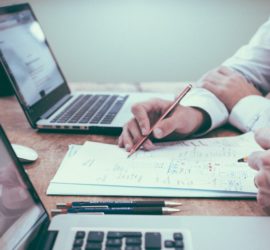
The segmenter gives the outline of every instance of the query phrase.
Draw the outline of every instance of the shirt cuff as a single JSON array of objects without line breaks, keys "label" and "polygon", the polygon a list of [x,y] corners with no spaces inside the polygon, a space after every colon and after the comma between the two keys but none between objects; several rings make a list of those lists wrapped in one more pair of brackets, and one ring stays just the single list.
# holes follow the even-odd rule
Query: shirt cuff
[{"label": "shirt cuff", "polygon": [[204,110],[209,116],[211,120],[211,124],[208,130],[206,131],[200,131],[203,132],[198,135],[196,133],[196,136],[203,135],[207,133],[215,128],[220,126],[227,122],[228,116],[228,112],[224,104],[213,94],[209,91],[203,88],[193,88],[186,96],[181,102],[181,105],[186,106],[188,106],[198,108]]},{"label": "shirt cuff", "polygon": [[270,126],[270,100],[263,97],[254,95],[255,96],[248,96],[240,100],[233,108],[229,117],[229,122],[234,126],[243,132],[253,131],[261,127]]}]

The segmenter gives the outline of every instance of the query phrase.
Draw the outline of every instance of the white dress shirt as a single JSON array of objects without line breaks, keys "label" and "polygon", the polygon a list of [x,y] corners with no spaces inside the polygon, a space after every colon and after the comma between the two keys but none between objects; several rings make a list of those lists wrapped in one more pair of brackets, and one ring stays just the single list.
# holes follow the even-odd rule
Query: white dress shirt
[{"label": "white dress shirt", "polygon": [[210,116],[211,124],[208,130],[206,131],[201,131],[204,133],[196,134],[196,136],[198,136],[204,134],[205,134],[213,129],[222,125],[227,122],[228,117],[228,113],[227,109],[223,103],[219,101],[219,99],[211,92],[205,89],[201,88],[196,88],[195,86],[185,97],[181,102],[181,105],[193,107],[201,109],[205,111]]},{"label": "white dress shirt", "polygon": [[[243,74],[246,79],[265,95],[270,92],[270,18],[268,21],[261,26],[252,38],[248,44],[242,47],[230,58],[223,63],[223,65],[231,68]],[[261,127],[270,126],[270,99],[267,99],[261,96],[247,96],[239,101],[233,108],[229,117],[229,122],[240,130],[244,132],[257,129]]]},{"label": "white dress shirt", "polygon": [[[208,90],[200,88],[194,88],[183,101],[181,104],[200,108],[207,112],[211,119],[211,126],[205,133],[229,121],[234,126],[243,132],[255,130],[261,127],[270,126],[270,99],[267,99],[261,96],[248,96],[240,100],[233,108],[230,115],[222,102]],[[261,26],[252,38],[248,44],[242,47],[230,58],[223,63],[224,66],[231,68],[243,74],[246,79],[265,95],[270,92],[270,18],[266,23]]]}]

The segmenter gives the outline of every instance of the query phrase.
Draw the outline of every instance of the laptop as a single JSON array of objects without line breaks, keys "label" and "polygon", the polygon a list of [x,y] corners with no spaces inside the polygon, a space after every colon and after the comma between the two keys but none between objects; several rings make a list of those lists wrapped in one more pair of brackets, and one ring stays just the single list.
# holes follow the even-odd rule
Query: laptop
[{"label": "laptop", "polygon": [[21,163],[19,162],[3,129],[0,124],[0,242],[1,250],[24,249],[85,250],[89,249],[126,250],[135,250],[146,249],[153,250],[164,249],[193,250],[242,250],[269,250],[269,239],[270,217],[236,217],[186,216],[130,215],[64,214],[55,216],[51,220]]},{"label": "laptop", "polygon": [[43,31],[29,4],[21,4],[17,5],[5,6],[0,8],[0,55],[1,63],[7,74],[13,87],[18,100],[30,124],[34,128],[42,129],[65,130],[89,130],[92,132],[102,132],[106,133],[115,132],[120,132],[124,124],[132,117],[131,110],[131,106],[135,103],[158,97],[169,100],[173,100],[174,96],[171,94],[157,93],[125,93],[87,92],[71,93],[66,80],[54,56]]}]

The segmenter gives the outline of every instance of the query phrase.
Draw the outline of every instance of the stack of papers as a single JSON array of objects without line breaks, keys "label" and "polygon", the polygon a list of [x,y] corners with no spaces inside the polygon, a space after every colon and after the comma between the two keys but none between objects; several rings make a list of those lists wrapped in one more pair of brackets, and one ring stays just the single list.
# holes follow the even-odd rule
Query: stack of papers
[{"label": "stack of papers", "polygon": [[247,163],[241,163],[237,162],[238,159],[249,154],[254,151],[261,150],[260,146],[254,140],[253,133],[248,133],[243,135],[232,137],[187,140],[176,143],[167,143],[159,144],[157,149],[152,151],[145,151],[141,150],[137,152],[129,158],[127,158],[128,154],[124,149],[120,149],[117,145],[106,144],[86,141],[84,145],[70,145],[67,153],[55,176],[51,181],[47,191],[47,195],[83,195],[128,196],[169,197],[255,197],[257,190],[253,181],[256,171],[251,169]]}]

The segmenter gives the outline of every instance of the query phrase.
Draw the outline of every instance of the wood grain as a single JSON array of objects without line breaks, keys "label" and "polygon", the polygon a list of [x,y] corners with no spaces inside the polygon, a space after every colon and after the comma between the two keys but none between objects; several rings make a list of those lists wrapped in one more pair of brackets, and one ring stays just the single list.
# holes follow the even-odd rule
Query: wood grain
[{"label": "wood grain", "polygon": [[[0,99],[0,122],[3,126],[11,142],[25,145],[31,147],[37,151],[39,155],[38,161],[31,165],[26,166],[27,171],[32,181],[48,212],[55,207],[56,202],[66,202],[84,200],[137,200],[142,198],[121,197],[102,197],[58,196],[47,196],[46,192],[49,182],[55,174],[67,150],[69,144],[82,144],[87,140],[115,144],[117,143],[117,136],[108,136],[85,134],[57,133],[47,133],[36,131],[30,127],[15,97],[5,97]],[[178,215],[222,215],[263,216],[268,215],[257,204],[255,200],[211,199],[182,199],[166,199],[173,201],[178,201],[183,203],[182,210]],[[169,91],[174,92],[179,90],[183,85],[176,83],[155,83],[113,84],[82,83],[78,84],[70,84],[72,90],[87,90],[91,91],[95,90],[100,91],[104,90],[112,92],[115,91],[126,91],[130,92],[139,91]],[[208,137],[219,136],[233,136],[240,133],[236,130],[229,126],[225,126],[212,132],[207,135]],[[143,198],[146,200],[150,198]]]}]

